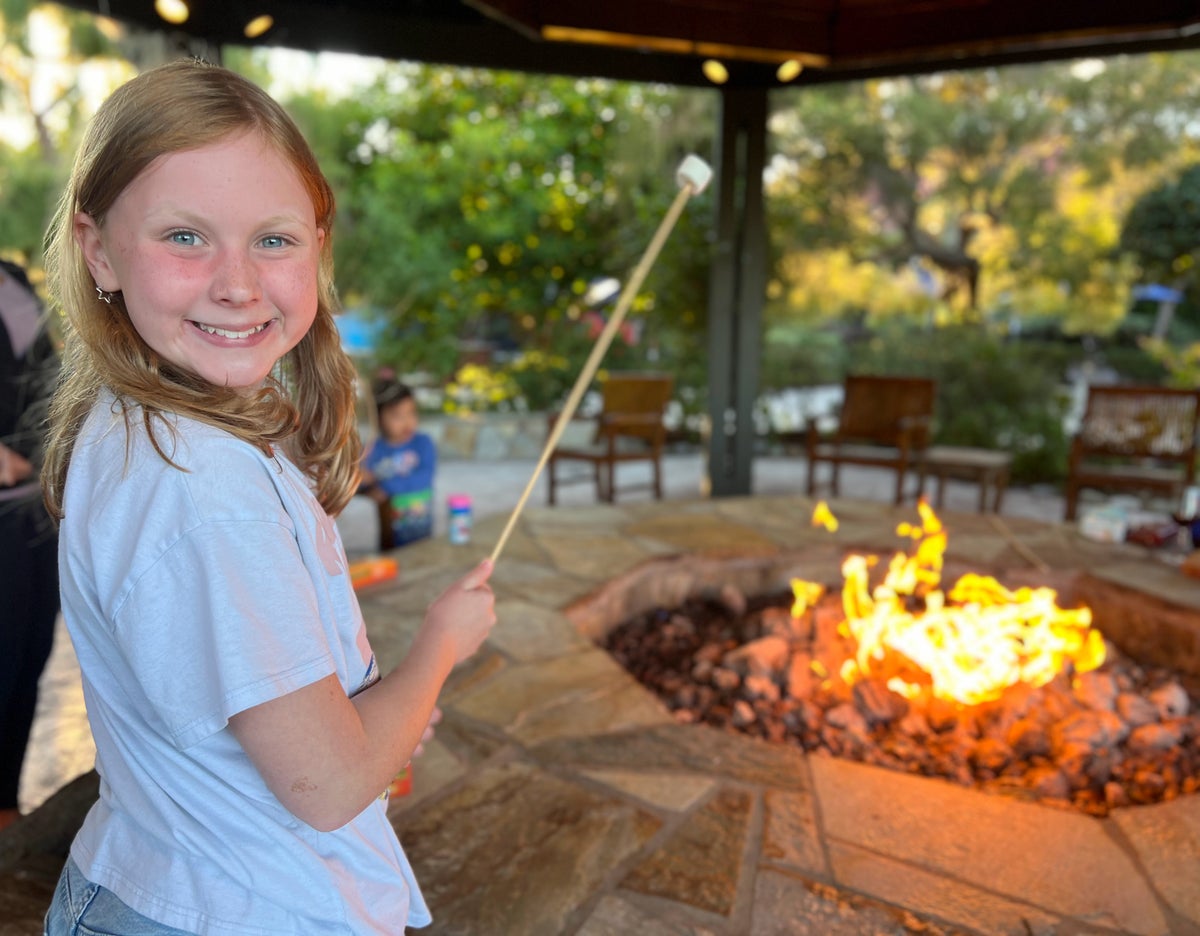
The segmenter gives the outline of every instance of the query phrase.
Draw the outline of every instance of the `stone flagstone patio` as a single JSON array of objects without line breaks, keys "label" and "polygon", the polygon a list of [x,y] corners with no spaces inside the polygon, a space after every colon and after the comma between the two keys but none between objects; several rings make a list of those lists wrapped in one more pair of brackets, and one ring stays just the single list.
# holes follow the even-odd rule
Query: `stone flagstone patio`
[{"label": "stone flagstone patio", "polygon": [[[391,814],[435,913],[434,934],[749,934],[753,936],[932,933],[1027,934],[1125,933],[1152,936],[1200,934],[1200,796],[1119,811],[1106,820],[777,746],[700,726],[675,724],[662,705],[584,636],[602,603],[579,604],[613,579],[665,555],[777,557],[828,540],[829,534],[808,527],[813,502],[801,497],[759,497],[562,510],[531,509],[523,516],[493,575],[499,621],[490,641],[467,668],[455,674],[443,698],[446,718],[429,752],[415,764],[414,793],[393,802]],[[946,518],[951,534],[947,559],[1017,570],[1039,561],[1057,570],[1086,569],[1099,583],[1137,583],[1177,610],[1200,612],[1200,587],[1135,547],[1099,546],[1061,525],[956,514]],[[433,542],[402,552],[400,581],[361,596],[375,648],[385,668],[399,659],[428,601],[493,546],[506,517],[480,522],[470,547]],[[838,543],[878,548],[914,510],[844,500],[833,505],[842,523]],[[1177,639],[1199,648],[1200,634]]]},{"label": "stone flagstone patio", "polygon": [[[778,573],[805,550],[828,550],[829,534],[809,527],[813,503],[804,497],[760,497],[526,511],[493,574],[499,623],[480,653],[452,676],[441,701],[446,717],[414,771],[413,792],[391,803],[391,815],[436,916],[429,933],[474,936],[683,936],[884,936],[888,934],[1116,934],[1200,936],[1200,796],[1118,811],[1105,819],[802,752],[701,726],[676,724],[662,705],[587,637],[630,602],[674,601],[671,562],[706,562],[735,555],[762,560],[741,584]],[[1021,519],[951,514],[948,559],[998,570],[1086,571],[1096,596],[1132,583],[1168,624],[1143,647],[1200,671],[1200,586],[1133,546],[1102,546],[1079,538],[1072,527]],[[435,540],[400,551],[400,577],[360,595],[372,641],[384,669],[400,660],[430,600],[492,549],[506,516],[482,519],[468,547]],[[63,789],[48,805],[0,837],[0,936],[34,936],[72,831],[64,822],[95,796],[93,776]],[[838,501],[838,546],[878,550],[895,541],[893,528],[915,511],[862,501]]]}]

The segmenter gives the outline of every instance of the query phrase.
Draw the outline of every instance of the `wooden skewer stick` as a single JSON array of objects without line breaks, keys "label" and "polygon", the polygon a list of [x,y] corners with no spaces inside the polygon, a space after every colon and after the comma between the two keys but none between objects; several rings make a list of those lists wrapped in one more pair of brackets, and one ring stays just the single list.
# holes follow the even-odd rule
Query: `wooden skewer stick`
[{"label": "wooden skewer stick", "polygon": [[493,564],[497,561],[540,475],[577,408],[635,297],[689,199],[704,189],[711,177],[711,169],[698,157],[690,155],[682,163],[676,175],[681,188],[625,286],[614,310],[592,349],[563,406],[562,411],[553,426],[535,468],[490,557]]},{"label": "wooden skewer stick", "polygon": [[1035,569],[1044,574],[1050,572],[1051,568],[1027,545],[1018,539],[1012,531],[998,515],[993,514],[989,516],[989,521],[992,526],[1018,554],[1032,565]]}]

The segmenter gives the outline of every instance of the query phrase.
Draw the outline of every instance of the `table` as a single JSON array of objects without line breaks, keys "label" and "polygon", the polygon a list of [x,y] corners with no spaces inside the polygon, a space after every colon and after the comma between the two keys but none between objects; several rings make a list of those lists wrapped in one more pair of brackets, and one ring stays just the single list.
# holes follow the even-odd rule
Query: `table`
[{"label": "table", "polygon": [[937,478],[935,505],[940,510],[944,505],[944,486],[947,477],[963,478],[979,483],[978,513],[987,512],[989,489],[993,491],[992,511],[999,513],[1004,493],[1009,479],[1012,457],[1009,452],[969,447],[943,446],[932,446],[925,451],[921,474],[921,493],[924,494],[924,480],[927,473]]}]

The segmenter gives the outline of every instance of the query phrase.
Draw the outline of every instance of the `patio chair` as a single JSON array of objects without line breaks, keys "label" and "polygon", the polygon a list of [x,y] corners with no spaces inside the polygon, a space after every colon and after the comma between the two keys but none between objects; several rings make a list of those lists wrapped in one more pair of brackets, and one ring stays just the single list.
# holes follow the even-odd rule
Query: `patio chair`
[{"label": "patio chair", "polygon": [[1079,494],[1084,489],[1157,493],[1177,500],[1194,477],[1197,457],[1197,433],[1200,426],[1200,391],[1147,386],[1090,386],[1082,422],[1071,443],[1065,492],[1065,519],[1072,522],[1076,518]]},{"label": "patio chair", "polygon": [[[598,501],[615,503],[617,490],[616,465],[643,462],[651,467],[651,481],[622,485],[621,491],[650,489],[656,499],[662,499],[661,460],[666,434],[663,416],[673,391],[673,377],[666,373],[609,373],[602,385],[602,410],[596,418],[591,441],[583,445],[557,447],[547,463],[548,503],[555,506],[559,486],[583,481],[594,482]],[[591,472],[559,474],[565,462],[579,462],[591,466]],[[558,415],[551,414],[550,427],[554,425]]]},{"label": "patio chair", "polygon": [[814,420],[806,425],[805,438],[808,465],[807,494],[812,497],[816,491],[818,465],[824,461],[831,466],[831,494],[839,495],[840,469],[843,463],[888,468],[896,473],[894,503],[900,504],[904,497],[905,478],[910,467],[920,469],[922,456],[929,444],[937,387],[935,380],[922,378],[864,375],[850,375],[844,380],[844,397],[837,428],[831,436],[822,436]]}]

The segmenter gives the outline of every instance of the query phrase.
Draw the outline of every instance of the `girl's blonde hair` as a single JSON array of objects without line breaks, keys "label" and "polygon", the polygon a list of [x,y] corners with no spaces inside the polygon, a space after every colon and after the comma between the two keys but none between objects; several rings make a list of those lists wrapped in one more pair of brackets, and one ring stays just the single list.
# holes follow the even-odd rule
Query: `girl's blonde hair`
[{"label": "girl's blonde hair", "polygon": [[[271,454],[280,443],[312,481],[319,501],[332,515],[341,512],[358,482],[360,444],[355,416],[355,369],[342,349],[333,316],[339,308],[333,282],[332,245],[333,193],[303,135],[280,105],[254,83],[226,69],[193,60],[175,62],[145,72],[120,87],[101,107],[87,129],[47,236],[46,261],[50,296],[63,315],[63,374],[52,402],[43,484],[46,503],[53,516],[62,518],[64,485],[75,440],[102,388],[108,388],[121,402],[140,405],[145,428],[160,455],[170,461],[156,430],[170,431],[165,414],[179,414],[219,427]],[[318,310],[311,328],[260,391],[249,395],[207,381],[168,362],[150,348],[132,325],[119,292],[107,304],[99,295],[73,231],[76,212],[86,213],[102,228],[115,200],[153,161],[165,155],[199,148],[247,131],[258,133],[295,167],[312,200],[318,227],[326,231],[318,268]]]}]

